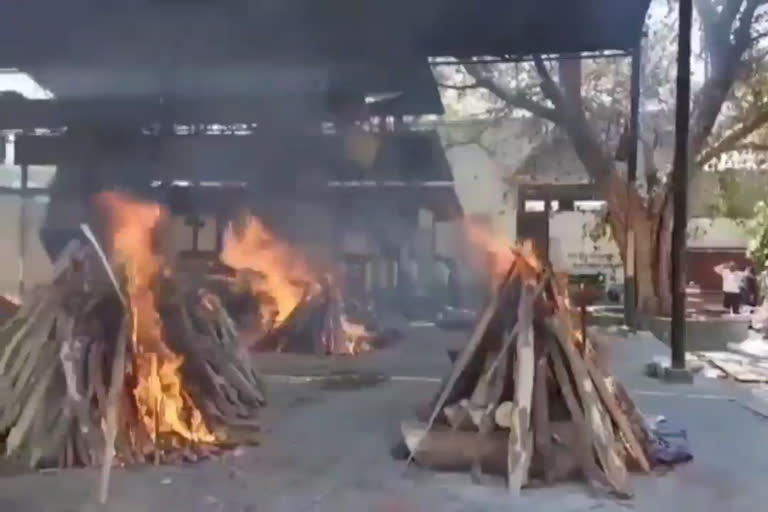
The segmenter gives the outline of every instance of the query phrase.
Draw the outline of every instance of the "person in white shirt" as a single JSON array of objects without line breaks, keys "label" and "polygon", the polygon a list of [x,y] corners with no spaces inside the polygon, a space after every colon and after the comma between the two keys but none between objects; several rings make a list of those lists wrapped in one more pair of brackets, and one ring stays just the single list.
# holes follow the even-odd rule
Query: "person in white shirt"
[{"label": "person in white shirt", "polygon": [[738,314],[740,310],[742,294],[742,286],[745,272],[738,270],[734,262],[729,262],[718,265],[713,270],[722,277],[723,307],[729,310],[734,314]]}]

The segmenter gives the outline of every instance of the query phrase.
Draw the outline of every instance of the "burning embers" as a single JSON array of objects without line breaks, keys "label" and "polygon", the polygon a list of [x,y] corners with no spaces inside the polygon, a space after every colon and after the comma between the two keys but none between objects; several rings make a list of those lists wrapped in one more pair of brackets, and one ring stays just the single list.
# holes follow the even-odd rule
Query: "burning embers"
[{"label": "burning embers", "polygon": [[177,281],[157,242],[164,228],[166,214],[160,207],[107,193],[98,198],[107,220],[109,262],[102,260],[93,248],[71,244],[66,263],[50,284],[31,295],[14,318],[0,331],[0,439],[6,455],[20,457],[31,466],[103,465],[108,470],[115,456],[119,463],[193,461],[236,443],[256,442],[259,429],[258,410],[264,403],[261,381],[246,357],[241,357],[231,319],[213,294]]},{"label": "burning embers", "polygon": [[253,300],[252,310],[241,316],[247,317],[244,337],[250,340],[249,344],[257,350],[342,355],[353,355],[370,350],[376,336],[362,325],[349,321],[345,313],[341,293],[331,274],[314,269],[297,250],[274,236],[259,219],[246,214],[239,222],[231,224],[225,234],[221,262],[237,270],[240,286],[245,285]]}]

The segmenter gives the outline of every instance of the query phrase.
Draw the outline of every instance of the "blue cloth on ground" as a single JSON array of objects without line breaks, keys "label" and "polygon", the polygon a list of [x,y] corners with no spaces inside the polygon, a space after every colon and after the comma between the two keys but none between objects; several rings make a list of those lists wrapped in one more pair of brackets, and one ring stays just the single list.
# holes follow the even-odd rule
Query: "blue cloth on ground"
[{"label": "blue cloth on ground", "polygon": [[651,443],[650,450],[652,460],[652,464],[660,464],[671,465],[683,463],[691,461],[693,457],[688,441],[686,429],[676,428],[668,423],[665,418],[660,417],[648,422],[652,437],[649,442]]}]

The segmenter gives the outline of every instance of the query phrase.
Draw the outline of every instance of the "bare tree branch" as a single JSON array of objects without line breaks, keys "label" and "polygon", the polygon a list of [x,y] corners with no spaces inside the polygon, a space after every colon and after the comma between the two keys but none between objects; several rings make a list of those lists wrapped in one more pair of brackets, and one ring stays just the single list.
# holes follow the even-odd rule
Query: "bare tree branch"
[{"label": "bare tree branch", "polygon": [[461,91],[472,90],[476,90],[484,87],[476,83],[459,85],[455,84],[438,83],[438,87],[446,89],[456,90]]},{"label": "bare tree branch", "polygon": [[541,81],[541,89],[547,99],[553,103],[556,109],[562,109],[564,105],[564,100],[562,92],[547,69],[541,56],[534,56],[534,64]]},{"label": "bare tree branch", "polygon": [[[697,0],[696,5],[703,21],[703,27],[712,64],[712,72],[696,96],[691,125],[691,139],[690,150],[693,155],[700,154],[713,129],[728,94],[737,78],[743,55],[750,45],[751,29],[755,11],[766,0],[730,0],[724,4],[720,12],[716,12],[712,3],[705,0]],[[738,21],[731,41],[731,29],[738,18]],[[695,173],[690,173],[691,179]]]},{"label": "bare tree branch", "polygon": [[548,120],[556,124],[562,122],[556,109],[542,104],[532,99],[525,92],[516,91],[508,87],[489,77],[484,71],[473,65],[465,65],[465,69],[475,79],[475,86],[484,88],[506,103],[515,108],[525,110],[537,117]]},{"label": "bare tree branch", "polygon": [[747,151],[764,152],[768,152],[768,144],[761,143],[755,142],[743,142],[745,143],[740,143],[734,146],[733,149],[735,151],[740,151],[744,150]]},{"label": "bare tree branch", "polygon": [[699,155],[696,161],[697,165],[704,166],[719,156],[726,152],[736,149],[738,143],[768,123],[768,108],[760,112],[748,121],[741,124],[737,127],[729,132],[716,143],[705,150]]},{"label": "bare tree branch", "polygon": [[[752,38],[751,31],[755,15],[757,8],[765,2],[765,0],[746,0],[746,4],[738,19],[738,25],[734,31],[733,42],[731,48],[733,52],[731,56],[735,59],[740,59],[742,55],[750,46],[752,42]],[[728,28],[730,29],[731,25],[729,22]],[[741,3],[739,2],[731,2],[734,3]]]}]

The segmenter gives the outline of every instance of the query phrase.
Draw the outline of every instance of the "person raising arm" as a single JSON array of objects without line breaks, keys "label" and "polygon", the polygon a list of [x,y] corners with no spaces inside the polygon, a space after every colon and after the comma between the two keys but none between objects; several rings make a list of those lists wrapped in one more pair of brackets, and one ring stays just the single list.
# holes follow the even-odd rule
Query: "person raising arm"
[{"label": "person raising arm", "polygon": [[741,289],[744,276],[744,272],[737,270],[735,262],[727,262],[714,267],[714,271],[719,274],[722,278],[723,306],[725,309],[729,310],[734,314],[738,314],[741,306]]}]

